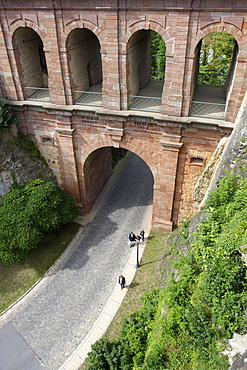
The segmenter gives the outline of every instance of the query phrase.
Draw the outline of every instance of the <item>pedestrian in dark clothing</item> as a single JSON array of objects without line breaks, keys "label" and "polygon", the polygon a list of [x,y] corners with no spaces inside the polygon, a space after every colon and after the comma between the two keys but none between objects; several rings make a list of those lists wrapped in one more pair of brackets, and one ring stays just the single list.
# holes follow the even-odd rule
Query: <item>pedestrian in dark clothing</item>
[{"label": "pedestrian in dark clothing", "polygon": [[139,234],[142,242],[144,242],[144,238],[145,232],[143,229],[139,232],[141,233]]},{"label": "pedestrian in dark clothing", "polygon": [[135,245],[136,237],[136,236],[132,231],[129,235],[129,239],[128,244],[130,248],[134,246]]},{"label": "pedestrian in dark clothing", "polygon": [[124,276],[122,275],[120,275],[119,278],[119,282],[121,289],[121,290],[125,287],[125,283],[126,281]]},{"label": "pedestrian in dark clothing", "polygon": [[139,242],[140,242],[141,238],[141,236],[140,235],[136,235],[136,241]]}]

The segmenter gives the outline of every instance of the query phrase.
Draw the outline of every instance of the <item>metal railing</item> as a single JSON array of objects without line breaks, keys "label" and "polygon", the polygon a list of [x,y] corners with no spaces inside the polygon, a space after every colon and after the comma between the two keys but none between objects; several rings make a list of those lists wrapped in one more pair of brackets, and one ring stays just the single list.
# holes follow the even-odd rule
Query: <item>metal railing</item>
[{"label": "metal railing", "polygon": [[161,110],[161,105],[162,99],[160,98],[152,97],[140,96],[136,96],[130,95],[129,98],[129,110],[138,110],[147,111],[160,112]]},{"label": "metal railing", "polygon": [[24,88],[24,95],[26,100],[46,101],[50,101],[49,93],[49,89],[47,88],[26,87],[25,87]]},{"label": "metal railing", "polygon": [[81,105],[100,106],[102,106],[102,93],[100,92],[79,91],[78,91],[73,91],[73,98],[74,104]]},{"label": "metal railing", "polygon": [[212,103],[206,102],[192,101],[191,104],[189,116],[194,116],[208,118],[220,119],[224,119],[225,115],[225,104]]}]

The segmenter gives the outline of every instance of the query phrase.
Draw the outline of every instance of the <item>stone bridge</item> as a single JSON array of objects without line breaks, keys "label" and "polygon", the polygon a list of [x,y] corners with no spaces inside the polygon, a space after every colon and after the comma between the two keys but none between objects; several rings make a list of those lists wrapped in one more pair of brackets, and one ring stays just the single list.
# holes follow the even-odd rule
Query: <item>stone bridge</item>
[{"label": "stone bridge", "polygon": [[[30,135],[53,170],[61,186],[74,196],[83,213],[88,212],[111,174],[111,147],[124,148],[140,156],[149,167],[153,175],[153,227],[170,231],[178,220],[191,215],[197,210],[199,203],[193,199],[193,190],[222,137],[229,136],[235,124],[246,91],[247,73],[246,65],[247,55],[247,0],[176,0],[108,0],[41,0],[0,0],[0,50],[1,54],[0,69],[2,94],[10,103],[19,119],[18,130]],[[232,62],[223,85],[219,87],[198,84],[199,62],[202,38],[212,32],[225,32],[233,36],[235,41],[232,56]],[[153,81],[151,77],[150,49],[152,32],[158,33],[163,39],[166,49],[165,81]]]}]

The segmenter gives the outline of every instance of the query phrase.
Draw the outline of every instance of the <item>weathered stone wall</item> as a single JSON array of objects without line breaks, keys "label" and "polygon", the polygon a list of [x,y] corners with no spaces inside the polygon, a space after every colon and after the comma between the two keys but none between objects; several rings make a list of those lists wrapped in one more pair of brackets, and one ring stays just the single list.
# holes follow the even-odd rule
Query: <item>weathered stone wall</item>
[{"label": "weathered stone wall", "polygon": [[[192,200],[194,188],[199,177],[212,155],[220,139],[225,136],[230,134],[232,128],[223,126],[206,124],[202,127],[201,123],[169,122],[165,120],[159,115],[149,118],[138,114],[130,116],[123,116],[101,113],[88,112],[85,116],[83,110],[74,109],[69,112],[65,107],[61,109],[26,106],[14,106],[15,111],[19,118],[19,127],[24,132],[29,132],[56,175],[60,185],[76,199],[82,210],[87,210],[92,206],[91,201],[94,197],[92,189],[98,194],[100,186],[106,181],[111,170],[110,162],[107,156],[99,163],[93,161],[89,172],[84,170],[87,159],[95,150],[108,147],[123,148],[131,151],[140,156],[149,166],[154,178],[153,225],[158,228],[170,228],[182,217],[191,215],[197,210],[199,202]],[[93,175],[94,171],[101,171],[101,182]],[[105,171],[106,177],[102,176]]]},{"label": "weathered stone wall", "polygon": [[[247,3],[239,0],[234,2],[229,1],[223,6],[220,0],[216,0],[213,5],[210,1],[205,1],[202,6],[199,0],[190,1],[184,0],[179,9],[177,0],[171,0],[169,4],[153,0],[146,2],[136,0],[128,4],[112,0],[107,9],[100,0],[96,0],[87,6],[87,2],[46,1],[47,6],[40,7],[40,3],[24,1],[20,4],[9,0],[5,0],[4,5],[0,5],[0,17],[2,38],[3,42],[0,46],[1,56],[0,67],[3,71],[2,87],[7,96],[19,100],[23,100],[23,93],[19,82],[21,78],[18,68],[18,61],[14,56],[12,43],[13,35],[21,28],[30,28],[39,36],[43,43],[49,78],[48,82],[50,96],[52,104],[73,104],[72,91],[75,85],[79,87],[78,65],[74,66],[76,77],[71,78],[71,71],[67,48],[68,38],[74,30],[91,30],[100,43],[100,52],[102,61],[103,89],[103,107],[111,109],[126,109],[128,105],[128,91],[134,90],[128,86],[130,82],[127,59],[129,41],[136,32],[154,30],[161,35],[166,45],[166,73],[163,91],[161,110],[163,114],[177,117],[188,116],[196,73],[198,53],[197,45],[204,36],[211,32],[227,32],[234,37],[238,45],[238,52],[232,84],[227,97],[226,119],[234,123],[247,86],[247,70],[246,65],[247,55],[246,46],[247,38],[246,29]],[[146,59],[146,45],[142,52],[143,58]],[[92,66],[94,72],[100,68]],[[93,51],[89,48],[89,54]]]},{"label": "weathered stone wall", "polygon": [[[214,2],[195,0],[172,0],[168,2],[136,0],[131,2],[111,0],[106,8],[102,0],[84,1],[47,0],[41,3],[35,0],[22,2],[6,0],[0,4],[0,54],[0,72],[3,92],[11,102],[20,120],[19,127],[25,133],[29,133],[56,174],[59,184],[71,194],[87,210],[88,205],[84,165],[87,158],[94,150],[110,146],[125,148],[137,154],[150,166],[154,179],[153,226],[169,229],[183,217],[192,214],[198,207],[198,202],[192,198],[194,186],[210,159],[220,139],[230,134],[247,87],[247,32],[247,0],[226,1],[223,5],[220,0]],[[198,67],[199,45],[203,37],[209,33],[226,31],[234,37],[238,45],[234,75],[227,99],[226,120],[219,121],[188,116]],[[27,28],[42,40],[47,65],[50,102],[33,102],[24,100],[22,75],[19,71],[20,64],[15,56],[22,51],[21,37],[13,48],[13,37]],[[149,79],[149,35],[151,30],[160,33],[166,45],[166,67],[162,98],[161,113],[128,110],[129,93],[135,94]],[[72,89],[84,89],[99,79],[100,56],[102,65],[102,107],[74,106]],[[96,64],[90,67],[90,60],[95,60]],[[132,56],[132,49],[137,51]],[[82,71],[80,62],[85,67]]]},{"label": "weathered stone wall", "polygon": [[30,179],[35,179],[40,178],[47,181],[57,181],[55,176],[48,166],[47,166],[40,160],[35,159],[27,153],[22,150],[11,142],[17,136],[17,132],[15,127],[13,126],[10,131],[2,133],[0,136],[0,197],[2,197],[10,191],[14,180],[16,180],[19,184],[23,184]]},{"label": "weathered stone wall", "polygon": [[112,174],[112,157],[111,148],[109,147],[107,148],[102,148],[98,149],[90,154],[87,158],[84,165],[85,188],[86,192],[87,200],[86,205],[87,203],[87,209],[83,210],[85,213],[89,212],[101,191],[104,186],[109,179]]}]

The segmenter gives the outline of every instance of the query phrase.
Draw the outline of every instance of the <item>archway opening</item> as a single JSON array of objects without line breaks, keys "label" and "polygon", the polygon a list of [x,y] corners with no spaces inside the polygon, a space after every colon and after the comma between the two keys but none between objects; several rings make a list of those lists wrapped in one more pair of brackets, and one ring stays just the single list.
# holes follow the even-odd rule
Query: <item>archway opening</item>
[{"label": "archway opening", "polygon": [[45,54],[42,41],[39,35],[35,31],[28,27],[20,27],[13,33],[13,45],[17,68],[19,75],[20,83],[23,89],[24,98],[30,100],[49,101],[48,78],[48,72]]},{"label": "archway opening", "polygon": [[128,102],[129,109],[134,110],[153,111],[160,112],[161,108],[162,96],[165,74],[166,50],[165,44],[161,36],[157,32],[149,30],[139,30],[133,34],[129,40],[127,47],[127,70]]},{"label": "archway opening", "polygon": [[225,32],[212,32],[207,35],[199,42],[195,51],[192,96],[193,96],[191,104],[190,115],[211,118],[224,119],[227,99],[232,84],[238,50],[238,46],[236,41],[233,36]]},{"label": "archway opening", "polygon": [[[85,160],[83,168],[83,184],[81,184],[81,190],[85,193],[83,194],[84,202],[84,208],[83,213],[89,213],[98,198],[105,191],[105,187],[111,187],[113,179],[116,179],[123,170],[127,172],[122,181],[123,190],[119,192],[119,198],[121,198],[123,192],[128,199],[126,192],[131,191],[132,195],[131,206],[140,205],[142,201],[147,205],[152,205],[153,189],[153,185],[154,181],[152,172],[146,162],[137,155],[123,148],[103,147],[92,152]],[[147,200],[143,201],[144,197],[143,193],[147,192]],[[128,164],[132,162],[132,166]],[[126,170],[126,166],[130,168]],[[132,192],[136,192],[135,196]],[[136,190],[133,188],[137,186]]]},{"label": "archway opening", "polygon": [[83,29],[77,28],[70,32],[66,42],[68,62],[74,104],[98,106],[102,106],[102,66],[99,40],[95,34],[88,29],[84,28]]}]

